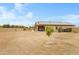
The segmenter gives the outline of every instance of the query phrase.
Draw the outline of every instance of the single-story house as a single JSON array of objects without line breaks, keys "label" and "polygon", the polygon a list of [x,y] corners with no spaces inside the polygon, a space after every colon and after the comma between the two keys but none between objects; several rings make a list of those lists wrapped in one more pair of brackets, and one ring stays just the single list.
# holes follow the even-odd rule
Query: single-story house
[{"label": "single-story house", "polygon": [[49,27],[54,28],[52,29],[56,32],[72,32],[75,25],[71,23],[67,22],[58,22],[46,21],[39,21],[35,23],[35,31],[46,31],[46,28]]}]

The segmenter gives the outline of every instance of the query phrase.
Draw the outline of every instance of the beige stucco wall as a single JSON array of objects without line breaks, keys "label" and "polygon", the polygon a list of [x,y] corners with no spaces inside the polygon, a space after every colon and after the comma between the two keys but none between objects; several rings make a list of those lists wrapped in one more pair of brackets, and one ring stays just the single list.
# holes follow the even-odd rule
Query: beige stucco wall
[{"label": "beige stucco wall", "polygon": [[38,31],[38,27],[39,26],[35,25],[35,29],[33,30]]},{"label": "beige stucco wall", "polygon": [[[61,27],[63,28],[61,29],[72,28],[73,31],[74,26],[60,26],[62,25],[58,26],[53,26],[55,25],[52,26],[48,25],[44,25],[45,27],[45,31],[47,27],[50,27],[54,29],[54,32],[57,32],[56,27],[58,28]],[[38,31],[38,26],[35,26],[35,31]]]},{"label": "beige stucco wall", "polygon": [[74,28],[74,26],[49,26],[45,26],[45,31],[47,27],[50,27],[54,29],[54,33],[55,32],[59,31],[55,29],[57,28],[55,27],[59,28],[60,27],[63,28],[61,29],[72,28],[72,32]]},{"label": "beige stucco wall", "polygon": [[56,28],[55,26],[45,26],[45,31],[47,27],[49,27],[53,28],[54,31],[56,31],[55,27]]}]

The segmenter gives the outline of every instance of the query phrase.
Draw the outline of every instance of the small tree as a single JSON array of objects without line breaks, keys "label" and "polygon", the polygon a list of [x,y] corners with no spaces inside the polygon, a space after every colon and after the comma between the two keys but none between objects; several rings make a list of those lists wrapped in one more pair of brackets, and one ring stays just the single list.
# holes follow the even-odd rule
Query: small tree
[{"label": "small tree", "polygon": [[46,30],[46,34],[48,37],[48,41],[47,39],[46,46],[48,46],[49,47],[52,43],[51,39],[52,40],[51,38],[50,40],[50,34],[51,36],[52,32],[54,32],[53,28],[49,27],[47,27]]},{"label": "small tree", "polygon": [[47,27],[46,29],[46,33],[48,37],[52,34],[53,30],[51,27]]}]

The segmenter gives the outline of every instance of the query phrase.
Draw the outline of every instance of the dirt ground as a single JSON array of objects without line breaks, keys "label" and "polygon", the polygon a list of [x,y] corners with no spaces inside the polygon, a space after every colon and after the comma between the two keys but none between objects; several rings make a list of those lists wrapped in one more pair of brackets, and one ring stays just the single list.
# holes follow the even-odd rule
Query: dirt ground
[{"label": "dirt ground", "polygon": [[10,32],[12,31],[8,32],[0,32],[0,54],[3,55],[75,55],[79,54],[79,33],[54,33],[56,32],[52,33],[52,34],[48,39],[48,37],[45,32],[38,32],[24,31]]}]

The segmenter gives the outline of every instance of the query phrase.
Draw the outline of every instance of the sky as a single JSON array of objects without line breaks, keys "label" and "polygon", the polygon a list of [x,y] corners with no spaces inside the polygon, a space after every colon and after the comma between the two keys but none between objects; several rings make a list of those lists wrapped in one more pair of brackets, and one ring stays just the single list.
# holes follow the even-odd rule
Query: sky
[{"label": "sky", "polygon": [[40,21],[55,21],[60,22],[58,21],[65,22],[69,22],[75,24],[77,26],[79,26],[79,3],[0,3],[0,22],[1,26],[3,24],[9,24],[14,25],[12,24],[17,25],[24,25],[29,26],[34,25],[35,22]]}]

